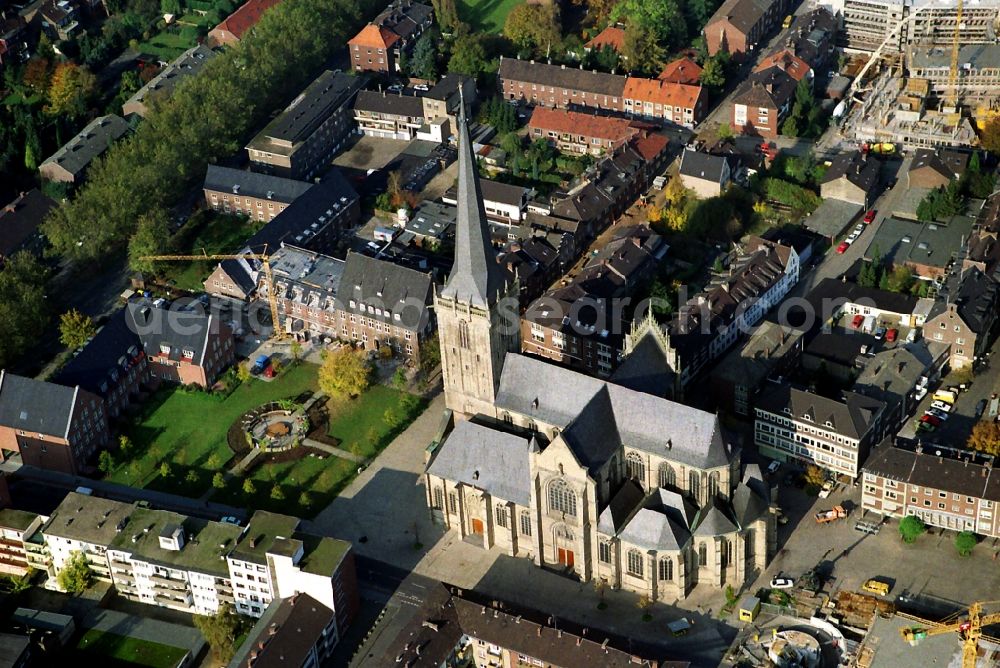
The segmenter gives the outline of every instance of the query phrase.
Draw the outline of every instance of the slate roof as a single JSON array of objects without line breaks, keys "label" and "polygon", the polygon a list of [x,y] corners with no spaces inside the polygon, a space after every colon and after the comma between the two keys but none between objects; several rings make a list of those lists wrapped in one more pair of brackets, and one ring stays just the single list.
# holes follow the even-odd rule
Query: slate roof
[{"label": "slate roof", "polygon": [[705,31],[709,30],[711,25],[719,21],[727,21],[744,34],[748,34],[756,23],[760,21],[775,4],[774,0],[726,0],[715,12],[706,24]]},{"label": "slate roof", "polygon": [[526,507],[530,505],[530,488],[531,482],[529,452],[533,439],[507,433],[469,421],[460,421],[445,439],[427,470],[431,474],[450,481],[461,482],[486,491],[494,497]]},{"label": "slate roof", "polygon": [[366,78],[326,70],[311,83],[249,144],[249,148],[268,150],[267,145],[292,147],[308,139],[336,110],[346,106],[366,82]]},{"label": "slate roof", "polygon": [[45,195],[38,188],[34,188],[29,191],[22,193],[14,200],[0,210],[0,258],[9,256],[15,252],[38,231],[39,227],[51,209],[56,206],[56,202]]},{"label": "slate roof", "polygon": [[[716,415],[648,394],[642,393],[523,355],[508,352],[504,364],[496,404],[498,410],[534,417],[541,422],[565,429],[574,422],[592,405],[608,412],[598,416],[617,428],[617,440],[630,447],[662,454],[677,462],[698,468],[711,468],[727,465],[732,455]],[[574,432],[574,438],[584,439],[586,434]],[[602,397],[591,403],[600,392]],[[604,450],[599,444],[592,447]]]},{"label": "slate roof", "polygon": [[956,449],[938,445],[925,446],[919,454],[913,446],[896,447],[887,439],[873,449],[862,470],[889,479],[931,489],[935,489],[996,502],[1000,500],[1000,471],[994,470],[993,458],[973,451]]},{"label": "slate roof", "polygon": [[934,362],[934,357],[923,340],[915,343],[898,346],[882,351],[868,358],[864,368],[854,384],[853,390],[872,396],[888,403],[900,403],[915,387],[921,376],[926,375]]},{"label": "slate roof", "polygon": [[458,121],[459,146],[458,197],[454,262],[451,274],[439,295],[459,302],[471,304],[480,308],[488,308],[495,304],[506,291],[512,279],[506,269],[497,262],[483,203],[483,196],[477,171],[473,144],[470,137],[463,104]]},{"label": "slate roof", "polygon": [[832,163],[823,176],[822,185],[845,177],[851,183],[867,193],[871,193],[879,177],[879,162],[873,159],[869,160],[866,155],[858,151],[854,151],[840,154],[833,159]]},{"label": "slate roof", "polygon": [[611,375],[611,382],[638,392],[643,392],[657,396],[664,396],[672,389],[675,370],[670,366],[667,352],[661,339],[651,330],[646,330]]},{"label": "slate roof", "polygon": [[570,67],[510,58],[502,58],[498,73],[499,80],[538,84],[557,89],[575,90],[616,97],[622,97],[625,87],[627,76],[602,73]]},{"label": "slate roof", "polygon": [[[398,326],[416,330],[424,328],[428,317],[427,308],[431,301],[432,275],[389,262],[349,251],[340,280],[339,298],[342,308],[350,312],[365,313],[365,317],[375,319]],[[364,309],[363,305],[383,309],[383,316],[372,312],[371,308]],[[351,299],[359,306],[351,307]],[[397,321],[395,314],[400,316]]]},{"label": "slate roof", "polygon": [[914,153],[910,166],[909,173],[924,169],[929,169],[948,179],[960,178],[964,173],[968,165],[969,154],[949,149],[918,149]]},{"label": "slate roof", "polygon": [[714,499],[700,510],[697,525],[694,531],[694,535],[699,536],[716,536],[738,531],[738,528],[734,522],[722,509],[717,500]]},{"label": "slate roof", "polygon": [[18,376],[6,371],[0,370],[0,425],[27,432],[39,433],[60,438],[67,438],[79,388],[68,387],[54,383]]},{"label": "slate roof", "polygon": [[711,373],[712,377],[751,387],[758,385],[770,374],[775,367],[792,349],[800,344],[802,333],[794,328],[764,321],[752,332],[746,344],[727,353]]},{"label": "slate roof", "polygon": [[[911,314],[917,306],[918,299],[909,295],[860,286],[855,283],[842,281],[834,278],[828,278],[821,281],[807,296],[807,300],[815,306],[819,306],[824,299],[841,303],[868,304],[884,311],[902,314]],[[820,309],[817,313],[824,312]]]},{"label": "slate roof", "polygon": [[[299,593],[287,598],[275,598],[256,622],[229,665],[230,668],[239,668],[251,664],[256,668],[271,668],[306,665],[314,646],[322,639],[324,629],[335,620],[334,612],[307,594]],[[252,652],[255,658],[249,659]]]},{"label": "slate roof", "polygon": [[116,387],[117,378],[123,376],[136,363],[141,351],[141,343],[135,332],[126,323],[126,311],[124,307],[114,313],[95,335],[58,373],[52,380],[57,383],[71,387],[78,386],[101,397],[107,397],[108,393]]},{"label": "slate roof", "polygon": [[645,500],[645,492],[639,484],[632,480],[627,480],[619,490],[612,497],[609,503],[599,515],[598,530],[608,535],[616,535],[624,526],[637,506]]},{"label": "slate roof", "polygon": [[[826,397],[786,384],[772,384],[759,397],[756,404],[758,408],[777,415],[801,421],[807,416],[812,419],[807,420],[820,429],[830,429],[843,436],[859,440],[865,436],[879,412],[884,409],[884,403],[878,400],[855,392],[844,392],[841,400]],[[790,416],[783,411],[786,407],[790,410]]]},{"label": "slate roof", "polygon": [[41,164],[40,168],[50,163],[56,163],[75,177],[84,171],[94,159],[101,155],[116,141],[128,132],[129,128],[128,123],[119,116],[112,114],[94,119],[83,130],[61,147]]},{"label": "slate roof", "polygon": [[714,155],[692,150],[683,150],[679,169],[681,175],[707,180],[716,183],[721,183],[724,169],[727,163],[727,157]]},{"label": "slate roof", "polygon": [[616,453],[620,451],[623,444],[616,420],[608,389],[608,384],[604,384],[592,395],[582,409],[563,430],[561,435],[572,450],[578,461],[592,473],[598,470]]},{"label": "slate roof", "polygon": [[[146,300],[131,301],[126,306],[125,320],[128,327],[136,333],[146,354],[150,356],[165,356],[174,361],[185,359],[184,351],[192,352],[191,362],[202,367],[208,350],[209,337],[212,332],[227,326],[222,324],[217,316],[196,311],[182,311],[171,308],[157,308]],[[168,346],[169,352],[164,354],[161,350],[161,346]]]},{"label": "slate roof", "polygon": [[948,290],[940,295],[928,317],[928,322],[945,312],[952,304],[964,323],[974,332],[978,334],[983,333],[990,328],[996,317],[995,311],[1000,285],[975,267],[970,267],[958,279],[954,278],[947,284]]},{"label": "slate roof", "polygon": [[424,114],[423,103],[419,97],[400,93],[396,94],[390,94],[383,92],[362,90],[358,92],[354,105],[355,110],[413,118],[423,118]]},{"label": "slate roof", "polygon": [[182,80],[197,73],[209,59],[217,55],[212,49],[200,44],[189,49],[165,67],[128,99],[123,105],[123,112],[132,105],[147,104],[151,94],[168,96]]},{"label": "slate roof", "polygon": [[679,551],[685,547],[690,540],[690,532],[670,517],[649,508],[641,508],[632,518],[619,535],[621,541],[649,550]]},{"label": "slate roof", "polygon": [[280,203],[289,204],[309,190],[314,185],[308,182],[298,181],[277,176],[208,164],[203,189],[225,193],[234,193],[236,188],[239,196],[273,200]]},{"label": "slate roof", "polygon": [[894,264],[913,263],[943,269],[948,266],[963,248],[965,241],[971,234],[975,221],[972,217],[959,215],[953,217],[945,223],[936,221],[920,223],[889,217],[884,220],[872,238],[865,253],[867,258],[877,246],[885,261]]}]

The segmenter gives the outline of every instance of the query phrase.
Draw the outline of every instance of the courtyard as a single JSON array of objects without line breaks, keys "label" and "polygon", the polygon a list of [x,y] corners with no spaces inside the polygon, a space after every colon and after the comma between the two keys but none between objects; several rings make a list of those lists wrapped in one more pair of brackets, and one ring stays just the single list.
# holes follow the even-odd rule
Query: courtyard
[{"label": "courtyard", "polygon": [[97,630],[87,630],[75,646],[74,657],[89,665],[101,664],[115,666],[140,666],[152,668],[174,668],[188,653],[183,649],[164,644]]}]

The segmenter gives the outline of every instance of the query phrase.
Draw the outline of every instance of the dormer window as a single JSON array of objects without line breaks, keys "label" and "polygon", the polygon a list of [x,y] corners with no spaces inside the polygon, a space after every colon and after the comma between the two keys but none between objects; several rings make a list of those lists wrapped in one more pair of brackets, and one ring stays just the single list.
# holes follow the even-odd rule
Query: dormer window
[{"label": "dormer window", "polygon": [[169,355],[170,353],[170,346],[167,344],[160,344],[159,349],[161,354],[165,355]]},{"label": "dormer window", "polygon": [[185,349],[184,351],[183,349],[183,357],[186,359],[193,359],[194,353],[195,352],[189,349]]}]

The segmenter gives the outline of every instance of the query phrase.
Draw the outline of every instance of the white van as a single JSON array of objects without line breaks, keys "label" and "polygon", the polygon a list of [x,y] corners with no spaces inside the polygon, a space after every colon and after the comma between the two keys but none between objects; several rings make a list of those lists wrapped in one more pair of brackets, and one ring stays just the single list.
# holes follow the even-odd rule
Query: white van
[{"label": "white van", "polygon": [[869,334],[873,333],[875,326],[875,316],[866,316],[863,322],[862,327],[862,331]]}]

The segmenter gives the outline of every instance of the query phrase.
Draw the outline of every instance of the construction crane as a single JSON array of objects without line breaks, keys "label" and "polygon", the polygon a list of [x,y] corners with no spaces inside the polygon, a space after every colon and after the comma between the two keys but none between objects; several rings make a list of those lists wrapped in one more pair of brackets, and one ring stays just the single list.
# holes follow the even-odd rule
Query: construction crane
[{"label": "construction crane", "polygon": [[958,64],[960,49],[961,25],[963,14],[963,0],[957,0],[955,26],[952,48],[949,75],[949,91],[947,100],[954,113],[958,113],[958,105],[959,101],[958,90]]},{"label": "construction crane", "polygon": [[272,339],[279,340],[284,339],[286,335],[280,324],[279,314],[276,293],[274,286],[270,263],[271,256],[267,254],[266,250],[262,253],[222,254],[182,255],[159,255],[145,256],[140,259],[152,261],[197,261],[228,260],[254,260],[261,263],[264,276],[264,286],[266,290],[273,324]]},{"label": "construction crane", "polygon": [[964,619],[936,624],[928,622],[926,626],[917,626],[900,629],[900,633],[903,639],[914,646],[927,637],[957,631],[962,641],[962,668],[976,668],[978,645],[979,640],[982,636],[982,628],[991,624],[1000,623],[1000,612],[983,614],[983,607],[989,603],[977,602],[970,604],[968,616]]}]

